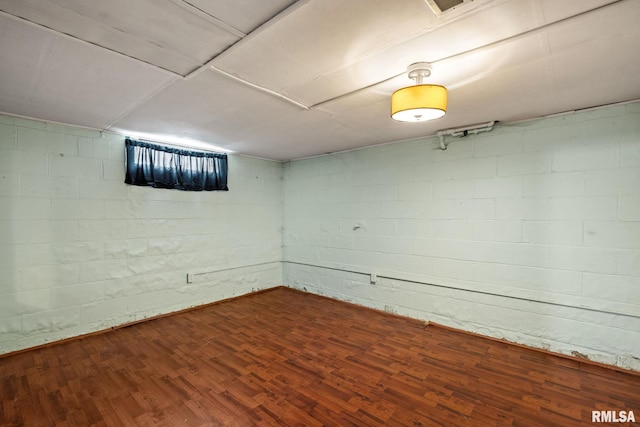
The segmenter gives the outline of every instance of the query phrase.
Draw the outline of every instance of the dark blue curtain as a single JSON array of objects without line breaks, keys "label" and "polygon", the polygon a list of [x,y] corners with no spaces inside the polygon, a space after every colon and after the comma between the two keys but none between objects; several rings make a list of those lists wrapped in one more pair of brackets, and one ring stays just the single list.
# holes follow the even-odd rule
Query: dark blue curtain
[{"label": "dark blue curtain", "polygon": [[189,191],[228,191],[227,182],[228,167],[227,162],[227,155],[209,152],[193,151],[163,146],[125,138],[126,154],[126,172],[125,183],[135,185],[184,190]]}]

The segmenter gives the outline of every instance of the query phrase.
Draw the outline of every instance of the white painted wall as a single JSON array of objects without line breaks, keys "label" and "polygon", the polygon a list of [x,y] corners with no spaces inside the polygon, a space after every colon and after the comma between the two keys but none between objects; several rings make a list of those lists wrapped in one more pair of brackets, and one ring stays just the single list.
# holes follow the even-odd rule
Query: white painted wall
[{"label": "white painted wall", "polygon": [[[449,149],[441,151],[435,138],[393,144],[292,162],[285,165],[284,284],[361,304],[562,353],[578,352],[598,361],[640,370],[640,104],[634,103],[498,127],[491,132],[460,138],[448,138]],[[370,284],[369,272],[381,276],[376,284]]]},{"label": "white painted wall", "polygon": [[[89,130],[36,121],[0,116],[0,354],[218,300],[281,284],[282,230],[282,164],[238,156],[229,155],[229,192],[187,192],[124,185],[124,137]],[[196,276],[193,284],[186,285],[186,274],[229,269],[230,270]]]},{"label": "white painted wall", "polygon": [[[393,144],[282,164],[230,155],[230,192],[182,192],[124,185],[124,138],[73,127],[0,116],[0,354],[269,287],[285,284],[373,307],[568,354],[577,351],[595,360],[640,371],[640,103],[598,109],[496,128],[493,132],[451,140],[448,151],[439,151],[436,138]],[[186,285],[186,273],[225,270],[198,276],[193,284]],[[378,282],[371,285],[368,274],[378,273]]]}]

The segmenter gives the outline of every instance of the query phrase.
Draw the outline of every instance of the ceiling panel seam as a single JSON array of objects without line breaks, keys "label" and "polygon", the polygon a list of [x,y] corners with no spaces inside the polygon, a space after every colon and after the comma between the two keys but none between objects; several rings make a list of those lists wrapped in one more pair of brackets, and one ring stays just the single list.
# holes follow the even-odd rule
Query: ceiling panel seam
[{"label": "ceiling panel seam", "polygon": [[247,34],[229,24],[210,14],[185,0],[173,0],[174,3],[183,8],[194,14],[206,19],[211,23],[217,26],[221,29],[228,32],[237,37],[241,39],[247,36]]},{"label": "ceiling panel seam", "polygon": [[[215,55],[205,63],[183,76],[186,79],[190,79],[207,69],[212,69],[228,76],[236,80],[250,85],[256,87],[257,85],[242,79],[219,68],[213,66],[214,62],[225,54],[237,47],[246,40],[254,37],[257,32],[265,29],[274,24],[310,0],[298,0],[295,3],[284,9],[264,22],[248,34],[241,33],[240,39]],[[217,20],[216,18],[203,11],[201,12]],[[279,93],[278,96],[286,98],[287,97]],[[264,88],[260,88],[264,91],[271,91]],[[200,10],[198,7],[193,6],[195,9]],[[291,100],[295,104],[299,104],[295,101]],[[173,0],[178,1],[182,2],[182,0]]]},{"label": "ceiling panel seam", "polygon": [[259,33],[272,26],[284,18],[305,5],[312,0],[299,0],[272,17],[256,28],[240,40],[216,56],[214,59],[218,59],[223,57],[242,44],[247,42],[256,37]]},{"label": "ceiling panel seam", "polygon": [[180,75],[169,78],[160,84],[146,96],[137,102],[134,102],[131,106],[111,120],[105,127],[106,130],[111,129],[114,125],[122,120],[127,116],[140,107],[148,102],[157,95],[163,91],[175,82],[182,79]]},{"label": "ceiling panel seam", "polygon": [[263,92],[288,102],[304,110],[309,110],[309,107],[284,95],[280,93],[256,84],[243,79],[218,68],[211,64],[210,68],[211,70],[235,81]]}]

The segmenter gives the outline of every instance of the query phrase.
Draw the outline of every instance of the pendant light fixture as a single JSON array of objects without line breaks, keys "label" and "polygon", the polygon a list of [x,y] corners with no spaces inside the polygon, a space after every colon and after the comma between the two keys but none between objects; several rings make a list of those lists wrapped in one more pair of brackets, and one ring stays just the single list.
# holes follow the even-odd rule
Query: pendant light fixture
[{"label": "pendant light fixture", "polygon": [[415,80],[415,85],[403,88],[396,91],[392,94],[391,103],[391,116],[394,120],[404,122],[419,122],[431,120],[439,118],[445,115],[447,107],[447,90],[444,86],[438,85],[423,84],[423,79],[430,76],[432,67],[428,62],[419,62],[411,65],[407,68],[409,78]]}]

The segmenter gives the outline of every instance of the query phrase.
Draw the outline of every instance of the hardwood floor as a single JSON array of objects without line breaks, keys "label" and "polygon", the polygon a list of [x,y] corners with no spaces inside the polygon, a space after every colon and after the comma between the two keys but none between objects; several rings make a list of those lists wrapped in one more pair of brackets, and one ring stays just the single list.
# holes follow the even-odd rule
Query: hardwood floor
[{"label": "hardwood floor", "polygon": [[51,426],[91,425],[102,426],[297,426],[566,426],[591,424],[591,410],[632,410],[640,419],[640,375],[584,365],[576,361],[423,323],[284,288],[272,290],[65,343],[0,358],[0,425]]}]

